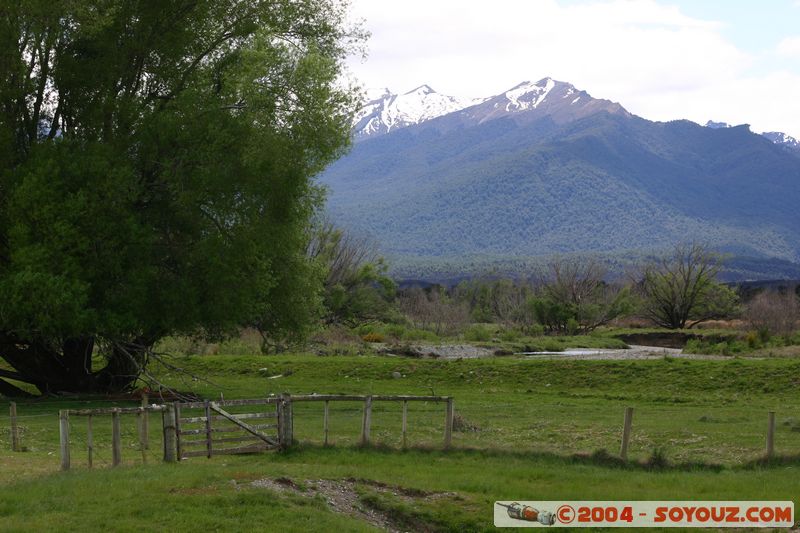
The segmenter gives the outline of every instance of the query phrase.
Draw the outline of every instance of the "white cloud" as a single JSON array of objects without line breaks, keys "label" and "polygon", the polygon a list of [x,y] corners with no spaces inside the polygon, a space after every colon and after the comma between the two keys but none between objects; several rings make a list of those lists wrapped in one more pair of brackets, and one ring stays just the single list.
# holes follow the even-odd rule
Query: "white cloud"
[{"label": "white cloud", "polygon": [[[584,4],[562,6],[555,0],[498,0],[482,2],[461,0],[354,0],[354,15],[365,18],[372,33],[369,58],[365,63],[352,62],[353,73],[368,87],[389,87],[395,91],[409,90],[424,82],[441,92],[466,97],[489,96],[526,80],[537,80],[546,76],[570,82],[596,96],[618,101],[634,113],[656,120],[687,118],[703,122],[711,117],[717,120],[751,122],[756,130],[785,128],[800,135],[800,107],[770,83],[783,82],[787,89],[799,87],[797,76],[781,72],[761,79],[747,79],[747,69],[758,59],[740,50],[722,36],[722,24],[689,17],[675,7],[652,0],[602,0]],[[798,110],[773,123],[776,116],[769,108],[783,103]],[[770,101],[758,103],[754,89],[766,90]],[[753,113],[744,119],[736,118],[747,112]]]},{"label": "white cloud", "polygon": [[796,58],[800,58],[800,36],[795,36],[787,37],[781,40],[776,49],[777,53],[781,55]]}]

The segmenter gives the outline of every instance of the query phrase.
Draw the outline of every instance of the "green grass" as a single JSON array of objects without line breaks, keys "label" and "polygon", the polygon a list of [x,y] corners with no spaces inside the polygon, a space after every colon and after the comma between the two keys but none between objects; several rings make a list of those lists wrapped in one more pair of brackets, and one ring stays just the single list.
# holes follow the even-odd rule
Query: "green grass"
[{"label": "green grass", "polygon": [[[322,404],[296,403],[294,432],[301,445],[291,452],[192,459],[178,465],[160,464],[160,417],[151,417],[152,444],[144,466],[137,441],[135,416],[123,417],[123,469],[110,470],[110,421],[95,418],[96,470],[86,470],[85,419],[72,418],[73,472],[58,473],[58,409],[113,404],[95,399],[47,400],[18,403],[26,453],[10,453],[7,417],[0,416],[0,514],[3,531],[32,531],[57,522],[65,530],[139,530],[143,519],[170,530],[249,530],[255,522],[270,530],[367,530],[362,521],[327,510],[324,502],[299,495],[277,495],[248,485],[251,480],[284,476],[300,482],[317,479],[366,479],[423,491],[453,493],[450,497],[409,499],[376,490],[369,483],[359,487],[363,506],[380,508],[411,531],[421,524],[433,531],[485,530],[490,524],[494,499],[794,499],[800,496],[795,473],[800,461],[793,459],[762,467],[752,465],[762,455],[768,410],[777,411],[776,451],[786,456],[800,454],[800,361],[792,359],[702,361],[671,359],[640,361],[544,361],[509,357],[453,361],[367,356],[215,356],[176,357],[173,362],[209,379],[201,382],[155,367],[165,381],[208,398],[256,397],[282,393],[434,394],[455,396],[456,412],[464,423],[453,435],[454,451],[440,451],[445,410],[441,404],[409,404],[409,449],[400,450],[400,405],[375,403],[371,433],[377,449],[355,447],[362,420],[359,402],[331,404],[330,437],[334,447],[322,447]],[[629,466],[616,460],[624,406],[635,407]],[[664,452],[669,466],[656,472],[646,465],[656,449]]]}]

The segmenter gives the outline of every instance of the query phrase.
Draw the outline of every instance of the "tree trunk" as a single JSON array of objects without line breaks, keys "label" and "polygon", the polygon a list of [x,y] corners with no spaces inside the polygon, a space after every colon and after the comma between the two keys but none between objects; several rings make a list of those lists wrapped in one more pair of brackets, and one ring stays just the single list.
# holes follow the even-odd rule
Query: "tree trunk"
[{"label": "tree trunk", "polygon": [[27,393],[1,378],[12,379],[33,385],[43,394],[70,393],[81,393],[94,394],[126,391],[132,388],[147,362],[147,355],[153,343],[144,343],[141,338],[133,341],[113,343],[106,357],[106,366],[94,372],[92,365],[96,341],[95,337],[80,337],[67,339],[59,346],[52,346],[45,342],[22,339],[9,332],[0,332],[0,355],[15,371],[0,371],[0,393],[9,396],[19,396]]}]

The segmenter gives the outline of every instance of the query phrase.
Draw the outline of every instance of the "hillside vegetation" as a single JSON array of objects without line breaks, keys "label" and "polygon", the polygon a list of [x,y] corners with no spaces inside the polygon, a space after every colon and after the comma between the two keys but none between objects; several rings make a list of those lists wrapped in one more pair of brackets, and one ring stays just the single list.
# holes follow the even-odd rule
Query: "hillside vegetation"
[{"label": "hillside vegetation", "polygon": [[655,123],[630,115],[599,113],[559,126],[546,117],[528,123],[507,118],[454,128],[448,115],[356,144],[351,153],[331,166],[319,179],[330,188],[329,211],[337,223],[374,237],[392,259],[405,264],[469,256],[507,260],[573,252],[623,252],[659,249],[684,240],[698,239],[737,256],[798,260],[800,243],[797,239],[800,168],[800,158],[742,127],[713,130],[687,121]]}]

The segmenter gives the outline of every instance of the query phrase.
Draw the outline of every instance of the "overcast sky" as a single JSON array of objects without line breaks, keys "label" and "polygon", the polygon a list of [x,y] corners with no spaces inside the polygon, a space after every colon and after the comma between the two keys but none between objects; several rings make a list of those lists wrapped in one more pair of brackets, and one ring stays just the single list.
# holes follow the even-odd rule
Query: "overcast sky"
[{"label": "overcast sky", "polygon": [[754,131],[783,131],[800,138],[800,0],[352,0],[352,17],[363,20],[371,35],[367,60],[354,59],[349,63],[354,76],[367,88],[387,87],[394,92],[406,92],[426,82],[441,93],[464,97],[482,97],[500,93],[525,80],[535,81],[548,76],[573,84],[594,96],[619,102],[631,112],[652,120],[689,119],[702,124],[711,119],[735,124],[750,123]]}]

